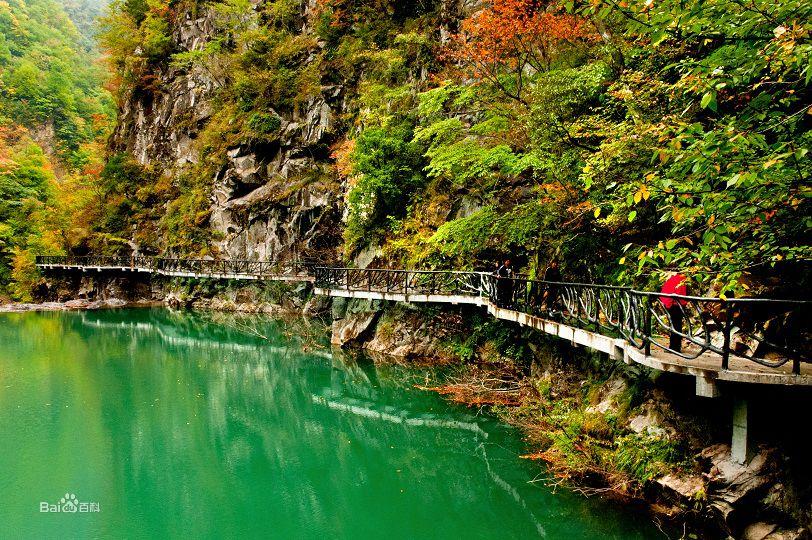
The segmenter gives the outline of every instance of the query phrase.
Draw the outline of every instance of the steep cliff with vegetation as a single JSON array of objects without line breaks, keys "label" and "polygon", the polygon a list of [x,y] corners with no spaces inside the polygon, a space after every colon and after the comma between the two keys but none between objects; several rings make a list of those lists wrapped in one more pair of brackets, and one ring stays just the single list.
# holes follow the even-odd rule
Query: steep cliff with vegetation
[{"label": "steep cliff with vegetation", "polygon": [[[118,102],[119,115],[102,174],[84,178],[74,193],[91,185],[95,198],[78,213],[92,222],[73,226],[47,245],[52,252],[66,249],[275,259],[307,256],[354,262],[442,268],[489,267],[508,254],[531,276],[543,270],[551,259],[561,259],[564,275],[571,279],[652,285],[663,269],[682,268],[698,293],[777,287],[780,275],[796,274],[803,285],[809,281],[809,64],[809,3],[672,2],[563,4],[508,0],[484,4],[454,1],[351,3],[333,0],[304,3],[287,0],[119,0],[104,15],[100,38],[114,74],[108,84]],[[100,3],[76,0],[65,4],[20,0],[3,5],[4,138],[14,137],[12,125],[22,126],[60,160],[53,173],[96,172],[98,152],[87,148],[104,134],[110,111],[85,44]],[[14,245],[4,240],[6,283]],[[19,190],[6,199],[28,200]],[[22,148],[10,138],[3,148]]]},{"label": "steep cliff with vegetation", "polygon": [[262,1],[149,1],[121,1],[107,19],[104,41],[117,71],[121,115],[105,177],[129,184],[109,228],[118,236],[155,251],[269,258],[291,254],[294,245],[323,255],[329,247],[349,260],[441,268],[485,266],[510,253],[532,275],[556,257],[571,278],[646,283],[664,268],[682,268],[700,289],[741,290],[791,271],[808,280],[809,192],[809,4],[801,1],[776,3],[675,2],[562,4],[504,0],[485,5],[455,2],[377,3]]}]

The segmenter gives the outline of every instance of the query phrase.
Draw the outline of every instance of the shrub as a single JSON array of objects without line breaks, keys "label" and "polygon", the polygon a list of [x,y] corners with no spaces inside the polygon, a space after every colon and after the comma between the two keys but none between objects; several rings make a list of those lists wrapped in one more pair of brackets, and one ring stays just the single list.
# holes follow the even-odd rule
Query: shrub
[{"label": "shrub", "polygon": [[247,126],[253,134],[261,137],[265,137],[271,135],[276,135],[281,127],[281,121],[279,117],[274,114],[255,112],[249,118],[247,122]]},{"label": "shrub", "polygon": [[426,182],[422,173],[423,159],[418,146],[412,142],[412,129],[407,125],[387,128],[370,128],[363,131],[357,139],[351,158],[355,175],[355,184],[349,192],[347,201],[349,214],[345,235],[346,249],[350,252],[382,236],[391,223],[390,218],[401,219],[406,215],[409,197]]}]

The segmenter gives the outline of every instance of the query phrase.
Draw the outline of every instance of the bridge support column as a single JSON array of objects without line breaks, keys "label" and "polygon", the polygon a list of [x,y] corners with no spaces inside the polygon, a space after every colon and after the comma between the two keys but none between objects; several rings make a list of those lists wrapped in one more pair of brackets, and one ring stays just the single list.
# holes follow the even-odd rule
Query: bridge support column
[{"label": "bridge support column", "polygon": [[731,456],[735,463],[743,464],[747,461],[748,447],[748,403],[746,399],[740,398],[735,398],[733,404],[733,410]]},{"label": "bridge support column", "polygon": [[697,396],[713,398],[718,397],[719,393],[715,379],[703,376],[695,376],[696,383],[695,390]]}]

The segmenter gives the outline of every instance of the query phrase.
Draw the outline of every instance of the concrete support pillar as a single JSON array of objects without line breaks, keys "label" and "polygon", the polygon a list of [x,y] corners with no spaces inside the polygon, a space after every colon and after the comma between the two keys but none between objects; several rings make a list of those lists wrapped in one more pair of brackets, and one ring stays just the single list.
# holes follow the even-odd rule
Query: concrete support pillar
[{"label": "concrete support pillar", "polygon": [[719,396],[719,391],[715,379],[698,375],[696,378],[696,382],[695,391],[697,396],[704,397],[715,398]]},{"label": "concrete support pillar", "polygon": [[748,405],[747,400],[740,398],[735,398],[733,406],[731,457],[736,463],[743,464],[747,461],[748,447]]}]

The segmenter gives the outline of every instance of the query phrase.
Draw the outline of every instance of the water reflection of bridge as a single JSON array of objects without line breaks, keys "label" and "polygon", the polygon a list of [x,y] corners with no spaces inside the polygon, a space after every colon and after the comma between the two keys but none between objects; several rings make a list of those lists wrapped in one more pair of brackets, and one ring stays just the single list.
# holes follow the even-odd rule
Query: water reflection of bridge
[{"label": "water reflection of bridge", "polygon": [[312,395],[313,403],[323,405],[334,410],[350,413],[360,417],[369,418],[407,426],[415,426],[435,428],[444,428],[470,431],[486,439],[489,435],[476,423],[472,421],[468,422],[445,418],[440,415],[432,414],[424,414],[412,417],[408,411],[389,406],[377,407],[372,403],[350,397],[330,393],[324,395]]},{"label": "water reflection of bridge", "polygon": [[476,438],[481,440],[476,449],[477,453],[484,462],[488,474],[495,484],[512,498],[523,508],[534,525],[540,537],[546,537],[546,532],[543,526],[517,489],[493,470],[488,455],[488,446],[485,441],[489,435],[488,431],[482,429],[476,421],[461,421],[447,415],[419,413],[415,414],[411,411],[390,406],[380,406],[375,403],[329,392],[322,395],[312,395],[313,403],[323,405],[332,410],[348,413],[361,418],[381,421],[408,427],[415,427],[435,429],[448,429],[472,432]]},{"label": "water reflection of bridge", "polygon": [[[410,399],[410,385],[393,373],[383,375],[373,363],[358,360],[339,351],[298,351],[297,347],[274,344],[248,336],[241,336],[238,330],[207,321],[191,322],[189,313],[176,321],[172,314],[155,310],[140,320],[131,319],[144,311],[84,312],[78,315],[83,327],[129,334],[139,344],[146,344],[148,338],[156,338],[170,347],[177,362],[197,362],[196,353],[203,352],[216,358],[228,355],[239,360],[218,367],[217,371],[231,383],[214,385],[206,391],[213,407],[214,424],[223,428],[235,422],[272,446],[277,428],[270,428],[276,421],[257,417],[257,407],[241,405],[225,407],[232,393],[227,387],[238,382],[243,373],[251,373],[254,381],[263,381],[264,392],[250,392],[264,405],[265,415],[280,416],[273,411],[301,407],[288,402],[298,402],[298,381],[306,380],[309,392],[307,401],[314,406],[349,419],[344,428],[380,451],[386,452],[388,437],[383,435],[385,425],[407,439],[422,440],[416,433],[437,432],[437,442],[453,453],[471,453],[466,440],[474,443],[475,453],[494,486],[512,498],[541,537],[547,536],[543,525],[516,485],[502,476],[491,461],[506,459],[506,449],[489,441],[493,429],[503,430],[493,419],[475,416],[460,410],[450,413],[426,410],[423,392],[412,393],[417,399]],[[275,362],[274,368],[259,368],[273,359],[287,358],[292,355],[312,356],[330,363],[329,379],[315,380],[301,372],[303,364],[296,362]],[[321,430],[315,418],[306,418],[302,432],[287,435],[295,437]],[[464,436],[439,435],[445,431],[469,434]],[[244,450],[235,447],[226,451],[236,456]],[[495,458],[490,455],[494,450],[499,455]],[[230,440],[225,434],[218,439]]]},{"label": "water reflection of bridge", "polygon": [[[180,332],[176,325],[159,323],[154,321],[134,321],[128,320],[112,321],[94,316],[93,312],[82,312],[82,325],[89,327],[110,330],[125,330],[131,333],[154,334],[167,344],[180,347],[190,347],[202,349],[214,349],[220,352],[235,353],[255,352],[259,351],[272,354],[281,354],[286,355],[290,353],[291,348],[270,345],[265,341],[257,341],[242,343],[233,341],[233,336],[229,339],[223,340],[205,336],[205,334],[196,337]],[[326,350],[314,349],[307,352],[308,355],[329,359],[333,359],[333,354]]]}]

